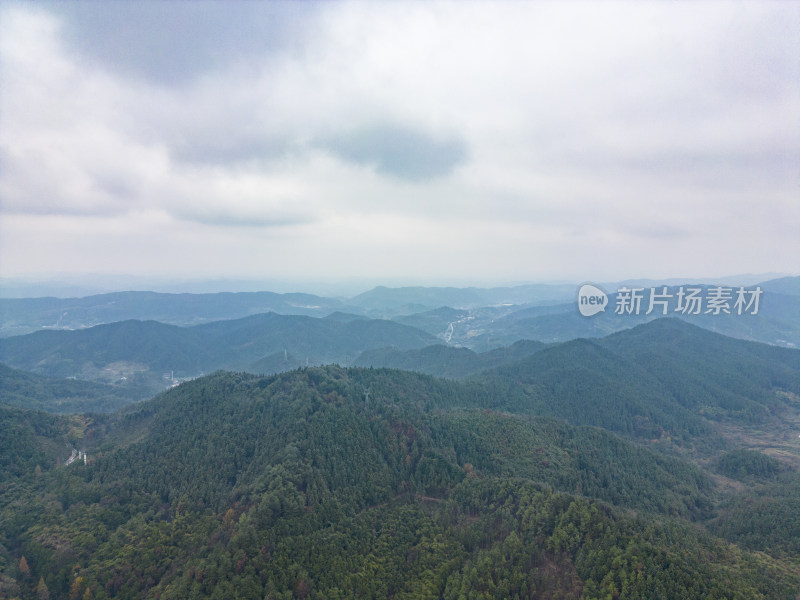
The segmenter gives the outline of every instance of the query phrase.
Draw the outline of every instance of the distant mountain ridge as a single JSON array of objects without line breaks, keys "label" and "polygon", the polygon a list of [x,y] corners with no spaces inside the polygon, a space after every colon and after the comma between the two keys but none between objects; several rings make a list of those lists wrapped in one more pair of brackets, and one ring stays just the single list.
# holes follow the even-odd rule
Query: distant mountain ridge
[{"label": "distant mountain ridge", "polygon": [[[464,318],[454,324],[453,341],[479,351],[510,344],[520,339],[535,339],[546,343],[559,342],[582,337],[602,337],[664,316],[658,310],[647,316],[648,305],[644,302],[638,314],[617,314],[615,310],[617,302],[616,289],[606,289],[609,302],[605,311],[590,317],[584,317],[577,310],[576,299],[560,305],[537,307],[524,307],[501,314],[483,314],[474,310],[471,319]],[[706,314],[705,309],[698,315],[676,313],[672,304],[667,314],[706,329],[732,337],[793,348],[800,348],[800,295],[787,294],[800,284],[800,277],[759,283],[762,293],[757,314],[738,314],[731,308],[731,314]],[[667,293],[675,297],[681,288],[698,288],[704,291],[717,286],[689,284],[683,286],[667,286]],[[749,286],[750,291],[757,286]],[[660,292],[664,286],[658,286]]]},{"label": "distant mountain ridge", "polygon": [[[129,320],[73,331],[42,331],[22,336],[0,339],[0,360],[13,367],[44,375],[120,383],[122,377],[146,378],[153,392],[164,387],[163,377],[188,378],[219,369],[250,370],[265,358],[280,353],[296,356],[305,364],[348,363],[364,350],[393,346],[404,350],[432,345],[438,340],[427,333],[392,321],[342,318],[321,319],[305,316],[268,313],[188,327],[181,327],[158,322]],[[286,365],[285,371],[296,365]]]},{"label": "distant mountain ridge", "polygon": [[481,288],[473,287],[465,288],[443,287],[412,287],[390,288],[380,286],[352,298],[348,302],[363,309],[366,314],[388,317],[402,316],[446,306],[455,309],[464,309],[500,305],[519,305],[560,303],[572,298],[575,293],[575,286],[567,284],[531,284],[511,287]]},{"label": "distant mountain ridge", "polygon": [[[389,319],[424,330],[450,345],[466,347],[478,352],[506,346],[524,338],[549,343],[584,337],[600,337],[655,318],[661,314],[644,315],[646,307],[637,315],[619,315],[614,312],[615,288],[606,285],[610,303],[606,311],[592,317],[582,317],[577,310],[577,285],[542,285],[490,288],[416,287],[394,288],[378,287],[349,299],[329,298],[307,294],[279,294],[268,292],[201,294],[162,294],[150,292],[125,292],[71,299],[44,298],[0,299],[0,338],[45,330],[69,330],[126,320],[152,320],[175,325],[188,326],[272,312],[280,314],[347,319],[362,317]],[[790,347],[800,347],[800,277],[785,277],[759,283],[762,290],[758,315],[674,315],[708,329],[735,337]],[[646,281],[628,281],[624,285],[661,289],[662,285]],[[709,285],[689,282],[684,285],[708,290]],[[670,279],[669,292],[673,294],[680,288]]]},{"label": "distant mountain ridge", "polygon": [[78,298],[34,298],[14,299],[0,298],[0,335],[5,336],[26,334],[43,328],[56,329],[74,329],[127,320],[151,320],[186,326],[221,320],[233,319],[270,312],[293,315],[325,316],[334,312],[349,309],[340,300],[301,293],[280,294],[271,292],[252,292],[200,294],[174,294],[138,291],[109,293]]}]

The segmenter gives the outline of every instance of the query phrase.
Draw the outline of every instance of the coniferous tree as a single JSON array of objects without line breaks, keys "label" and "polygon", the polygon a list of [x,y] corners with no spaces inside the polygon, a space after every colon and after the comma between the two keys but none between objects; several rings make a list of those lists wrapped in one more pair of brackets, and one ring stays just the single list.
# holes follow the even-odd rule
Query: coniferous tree
[{"label": "coniferous tree", "polygon": [[39,600],[49,600],[50,596],[49,590],[42,576],[39,581],[36,587],[36,593]]},{"label": "coniferous tree", "polygon": [[30,569],[27,560],[23,554],[19,562],[19,569],[22,575],[26,577],[30,574]]}]

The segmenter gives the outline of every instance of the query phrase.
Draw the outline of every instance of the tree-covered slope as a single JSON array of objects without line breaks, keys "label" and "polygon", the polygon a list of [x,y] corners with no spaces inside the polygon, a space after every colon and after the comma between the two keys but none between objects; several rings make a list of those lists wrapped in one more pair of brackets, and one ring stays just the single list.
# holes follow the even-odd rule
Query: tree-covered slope
[{"label": "tree-covered slope", "polygon": [[521,390],[523,394],[509,395],[508,409],[552,416],[577,425],[596,425],[621,434],[648,439],[657,439],[666,436],[695,437],[707,435],[710,431],[703,418],[677,403],[647,370],[590,340],[576,340],[547,348],[521,361],[496,369],[490,373],[497,383],[504,381],[514,390]]},{"label": "tree-covered slope", "polygon": [[711,417],[729,417],[747,421],[764,420],[780,403],[774,392],[779,389],[800,393],[800,350],[790,349],[736,339],[709,331],[675,319],[660,319],[651,323],[611,335],[597,342],[602,346],[646,370],[682,405]]},{"label": "tree-covered slope", "polygon": [[148,368],[170,368],[185,372],[193,372],[212,361],[212,349],[207,347],[202,336],[193,328],[185,328],[152,321],[136,321],[130,320],[73,331],[44,331],[0,340],[0,359],[13,367],[44,374],[64,377],[81,375],[88,363],[94,368],[101,368],[112,363],[122,362],[138,364]]},{"label": "tree-covered slope", "polygon": [[0,404],[58,413],[112,412],[140,399],[146,395],[146,390],[130,386],[125,387],[105,385],[92,382],[42,376],[8,367],[0,362]]},{"label": "tree-covered slope", "polygon": [[300,370],[270,377],[222,373],[194,380],[83,431],[90,461],[36,474],[25,468],[0,497],[0,562],[3,594],[30,597],[46,586],[51,597],[130,598],[609,598],[794,598],[800,583],[800,570],[792,560],[747,552],[704,532],[699,523],[713,509],[714,485],[699,469],[679,459],[664,457],[595,427],[576,427],[544,418],[493,412],[485,407],[497,402],[492,389],[476,383],[458,383],[400,371],[327,367]]},{"label": "tree-covered slope", "polygon": [[546,346],[538,341],[522,340],[510,346],[496,349],[478,354],[466,348],[447,346],[440,344],[419,349],[405,350],[394,348],[383,348],[362,352],[354,362],[353,366],[393,368],[414,371],[447,378],[462,378],[482,372],[501,365],[514,362],[541,350]]},{"label": "tree-covered slope", "polygon": [[[634,508],[687,515],[702,512],[711,484],[701,473],[676,459],[665,457],[596,428],[575,428],[552,420],[488,412],[483,408],[492,401],[492,392],[482,386],[457,384],[405,372],[382,370],[348,370],[332,367],[297,371],[273,379],[221,374],[186,384],[171,393],[148,402],[124,418],[129,425],[155,411],[155,417],[147,420],[146,447],[159,449],[154,457],[141,452],[140,446],[123,449],[106,466],[119,462],[125,474],[135,473],[138,482],[150,481],[161,494],[176,494],[161,486],[169,479],[197,492],[209,462],[216,464],[213,485],[202,493],[208,504],[218,502],[237,485],[244,482],[287,444],[317,450],[312,463],[346,469],[329,473],[328,487],[339,477],[362,490],[377,476],[379,480],[369,502],[399,491],[404,482],[409,489],[426,493],[437,487],[437,482],[425,480],[427,469],[452,468],[452,479],[439,482],[443,490],[462,478],[463,464],[495,473],[532,478],[571,492],[586,489],[589,495]],[[173,462],[183,460],[182,473],[166,476]],[[145,477],[146,472],[155,469],[154,477]],[[379,468],[389,457],[394,461]]]},{"label": "tree-covered slope", "polygon": [[509,393],[507,409],[554,416],[578,425],[597,425],[622,434],[647,439],[668,439],[686,444],[710,440],[714,421],[731,421],[745,424],[766,422],[787,407],[787,398],[800,394],[800,351],[728,338],[675,319],[661,319],[597,340],[581,339],[550,346],[522,360],[490,371],[486,377],[498,384],[503,381],[513,390],[523,390],[523,395]]},{"label": "tree-covered slope", "polygon": [[87,432],[95,423],[94,418],[81,415],[62,416],[34,410],[27,410],[0,404],[0,491],[13,490],[23,482],[30,482],[34,477],[40,477],[42,473],[63,463],[70,455],[75,446],[90,443],[92,434]]},{"label": "tree-covered slope", "polygon": [[434,337],[422,331],[390,321],[363,319],[339,320],[270,313],[190,327],[180,327],[152,321],[123,321],[75,331],[43,331],[27,335],[0,339],[0,360],[13,367],[47,375],[119,382],[123,376],[148,372],[152,390],[163,389],[162,374],[167,373],[179,378],[192,377],[222,368],[242,370],[271,355],[288,352],[311,364],[345,362],[365,350],[389,346],[405,349],[424,347],[436,341]]}]

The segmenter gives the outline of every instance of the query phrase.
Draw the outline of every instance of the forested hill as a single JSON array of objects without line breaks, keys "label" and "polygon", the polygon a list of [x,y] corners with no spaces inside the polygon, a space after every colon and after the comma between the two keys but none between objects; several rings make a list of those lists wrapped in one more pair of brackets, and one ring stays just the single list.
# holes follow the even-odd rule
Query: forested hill
[{"label": "forested hill", "polygon": [[[800,351],[731,339],[675,319],[661,319],[600,339],[572,341],[548,346],[530,340],[482,353],[432,343],[437,339],[421,330],[391,322],[337,313],[323,319],[267,314],[185,328],[154,322],[127,321],[76,331],[50,331],[0,340],[0,358],[15,368],[35,371],[40,375],[85,378],[113,385],[108,403],[80,404],[53,410],[107,410],[125,400],[142,399],[178,381],[222,368],[269,374],[308,365],[334,363],[407,369],[449,378],[473,377],[497,388],[498,408],[561,418],[575,424],[600,425],[615,432],[646,438],[688,439],[709,434],[708,420],[735,419],[742,423],[765,423],[781,411],[792,394],[800,394]],[[35,397],[23,391],[35,386],[20,383],[21,372],[0,378],[0,394],[5,393],[7,402],[21,404],[27,396],[36,407],[50,410],[54,400],[103,395],[99,388],[78,392],[81,383],[49,380],[47,393],[39,380]]]},{"label": "forested hill", "polygon": [[558,417],[574,424],[597,425],[622,434],[649,439],[667,439],[680,443],[708,443],[712,429],[710,422],[731,421],[741,424],[763,424],[780,417],[783,411],[796,405],[800,394],[800,351],[729,338],[674,319],[661,319],[597,340],[576,340],[550,346],[517,362],[499,367],[481,377],[498,385],[504,382],[510,389],[523,391],[522,395],[509,394],[506,409]]},{"label": "forested hill", "polygon": [[147,390],[138,389],[134,386],[114,386],[85,381],[81,381],[52,377],[41,376],[11,368],[0,363],[0,404],[59,413],[113,412],[140,399],[147,394]]},{"label": "forested hill", "polygon": [[[89,443],[94,434],[87,429],[95,423],[91,417],[80,415],[57,415],[35,410],[26,410],[16,407],[0,404],[0,506],[11,509],[3,513],[4,516],[13,518],[15,511],[13,506],[7,506],[6,502],[11,502],[32,477],[39,478],[47,471],[63,464],[70,456],[74,446]],[[5,565],[2,545],[4,540],[0,539],[0,576]],[[0,592],[3,592],[2,582],[0,578]],[[0,520],[0,526],[9,522]]]},{"label": "forested hill", "polygon": [[[494,393],[479,383],[455,383],[403,371],[327,367],[298,370],[271,377],[222,373],[189,382],[114,417],[83,423],[83,432],[74,427],[69,442],[87,447],[89,463],[31,470],[36,454],[29,452],[24,472],[3,472],[0,502],[0,585],[5,596],[63,598],[515,598],[794,598],[800,586],[800,570],[791,558],[747,551],[705,531],[702,524],[715,518],[717,489],[711,478],[685,461],[656,453],[597,428],[575,427],[549,419],[487,410]],[[48,444],[48,433],[41,428],[23,444]],[[66,435],[55,427],[54,442]]]},{"label": "forested hill", "polygon": [[354,366],[395,368],[419,372],[447,378],[462,378],[480,373],[504,364],[512,363],[537,352],[546,347],[544,343],[528,340],[521,340],[507,347],[498,348],[478,354],[466,348],[447,346],[440,344],[419,349],[403,350],[393,347],[366,351],[360,354],[354,362]]},{"label": "forested hill", "polygon": [[775,389],[796,394],[800,393],[800,350],[779,347],[736,339],[702,329],[676,319],[660,319],[649,324],[611,335],[599,341],[602,346],[647,370],[654,377],[684,406],[703,412],[712,418],[719,413],[756,421],[776,407]]},{"label": "forested hill", "polygon": [[[162,374],[172,374],[177,378],[192,377],[218,369],[257,370],[259,361],[272,356],[277,363],[291,355],[300,358],[304,364],[346,363],[366,349],[394,346],[400,349],[420,348],[436,342],[436,338],[422,331],[395,322],[369,319],[316,318],[268,313],[234,320],[220,321],[192,327],[181,327],[150,321],[126,321],[73,331],[44,331],[0,340],[0,361],[13,367],[47,375],[120,383],[123,376],[129,382],[134,380],[149,384],[151,390],[163,390]],[[296,365],[284,365],[282,370]]]}]

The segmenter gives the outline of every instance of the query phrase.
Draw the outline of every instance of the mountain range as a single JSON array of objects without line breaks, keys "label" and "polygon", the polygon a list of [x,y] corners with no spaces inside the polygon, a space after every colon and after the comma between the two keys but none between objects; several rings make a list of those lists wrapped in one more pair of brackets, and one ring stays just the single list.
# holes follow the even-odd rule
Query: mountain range
[{"label": "mountain range", "polygon": [[[386,291],[319,309],[325,316],[261,313],[188,325],[199,313],[187,313],[185,324],[130,319],[74,329],[50,329],[0,340],[0,597],[103,598],[766,598],[795,599],[800,588],[800,437],[800,350],[731,337],[714,331],[752,315],[721,316],[702,327],[678,318],[637,319],[632,315],[576,316],[574,305],[440,307],[402,316],[417,290],[397,294],[393,320],[377,319],[373,301]],[[765,284],[763,334],[791,315],[796,282],[790,279]],[[563,332],[544,341],[516,337],[530,328],[529,318]],[[484,303],[488,297],[473,290],[463,296]],[[430,297],[460,292],[440,287]]]},{"label": "mountain range", "polygon": [[153,321],[123,321],[72,331],[42,331],[26,335],[0,339],[0,361],[12,367],[44,375],[76,378],[115,384],[143,386],[152,392],[162,389],[174,380],[195,377],[218,369],[251,370],[271,369],[268,361],[276,361],[275,372],[294,367],[288,357],[300,357],[302,364],[346,363],[364,350],[393,346],[400,349],[416,348],[436,343],[436,338],[420,330],[390,321],[346,317],[338,313],[322,318],[268,313],[188,327],[181,327]]},{"label": "mountain range", "polygon": [[[5,595],[110,598],[302,597],[489,598],[795,598],[800,585],[800,514],[795,509],[800,480],[796,427],[800,425],[800,351],[727,338],[674,319],[663,319],[596,340],[577,340],[553,345],[523,344],[506,350],[504,358],[449,348],[465,358],[460,381],[386,368],[306,367],[271,376],[223,372],[199,378],[109,415],[54,415],[0,405],[0,587]],[[86,459],[63,465],[76,448]]]},{"label": "mountain range", "polygon": [[[47,330],[75,330],[127,320],[153,320],[168,324],[190,326],[272,312],[284,315],[324,317],[337,313],[394,321],[424,330],[450,345],[461,346],[480,352],[506,346],[524,338],[547,343],[564,341],[581,337],[600,337],[664,315],[658,312],[651,314],[616,314],[616,290],[624,286],[661,289],[665,286],[673,297],[683,285],[708,291],[714,286],[688,281],[672,280],[661,285],[656,282],[633,281],[604,285],[610,296],[607,310],[590,318],[582,317],[577,310],[577,286],[562,284],[485,288],[410,287],[404,288],[379,287],[351,298],[329,298],[310,294],[258,292],[201,294],[169,294],[149,292],[122,292],[77,298],[54,298],[0,299],[0,338]],[[748,290],[758,287],[763,291],[757,314],[683,314],[670,309],[671,314],[705,328],[734,337],[789,347],[800,347],[800,277],[783,277],[748,286]],[[720,281],[713,285],[727,285],[732,294],[737,288],[731,282]]]}]

